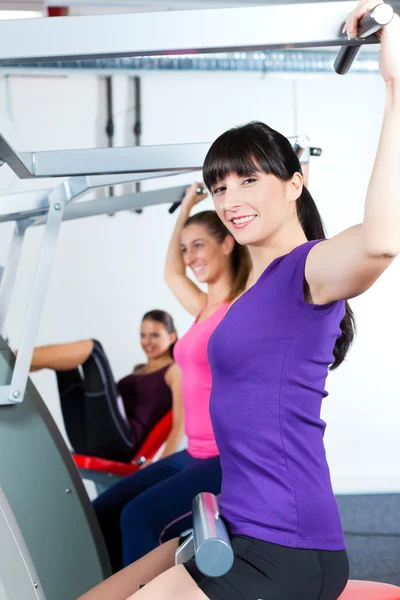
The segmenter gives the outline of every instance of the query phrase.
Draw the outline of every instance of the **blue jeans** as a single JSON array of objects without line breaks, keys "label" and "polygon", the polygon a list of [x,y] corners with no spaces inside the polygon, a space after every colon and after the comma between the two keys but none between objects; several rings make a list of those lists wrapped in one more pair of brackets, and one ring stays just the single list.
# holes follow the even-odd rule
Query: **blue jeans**
[{"label": "blue jeans", "polygon": [[205,459],[195,459],[184,450],[148,466],[114,485],[94,501],[94,507],[106,544],[114,573],[137,560],[155,548],[161,543],[178,536],[183,531],[191,527],[191,504],[194,497],[201,492],[207,491],[218,495],[221,491],[222,476],[219,456]]}]

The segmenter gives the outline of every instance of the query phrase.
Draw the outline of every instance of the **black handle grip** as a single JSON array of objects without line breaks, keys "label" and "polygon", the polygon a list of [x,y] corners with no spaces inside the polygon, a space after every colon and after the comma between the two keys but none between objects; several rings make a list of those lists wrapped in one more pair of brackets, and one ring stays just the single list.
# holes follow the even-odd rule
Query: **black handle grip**
[{"label": "black handle grip", "polygon": [[387,4],[380,4],[373,9],[362,18],[359,23],[357,36],[353,45],[349,46],[343,46],[340,50],[337,56],[334,64],[334,68],[337,73],[343,75],[347,73],[350,69],[361,48],[362,44],[356,41],[361,40],[373,35],[386,25],[393,19],[394,13],[393,8]]},{"label": "black handle grip", "polygon": [[[168,211],[171,214],[173,214],[181,204],[184,197],[185,197],[185,192],[182,196],[181,200],[173,203],[169,208]],[[198,194],[202,194],[206,192],[206,188],[201,186],[199,186],[196,190],[196,191]]]},{"label": "black handle grip", "polygon": [[322,155],[322,149],[318,147],[310,147],[310,155],[313,156],[318,157]]},{"label": "black handle grip", "polygon": [[169,213],[172,214],[175,212],[180,205],[182,201],[178,201],[178,202],[173,203],[168,210]]}]

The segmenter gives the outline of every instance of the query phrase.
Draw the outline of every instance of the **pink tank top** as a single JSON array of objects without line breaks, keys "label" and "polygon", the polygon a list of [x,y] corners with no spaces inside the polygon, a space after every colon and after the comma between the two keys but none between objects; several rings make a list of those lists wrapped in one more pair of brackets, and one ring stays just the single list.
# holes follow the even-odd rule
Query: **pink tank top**
[{"label": "pink tank top", "polygon": [[229,304],[224,302],[217,311],[203,321],[198,322],[201,313],[197,316],[196,320],[189,330],[176,344],[174,348],[174,358],[182,370],[182,393],[184,408],[185,430],[188,441],[187,451],[192,457],[204,459],[218,455],[218,451],[215,440],[210,417],[209,408],[212,380],[207,353],[208,342],[211,335],[224,316]]}]

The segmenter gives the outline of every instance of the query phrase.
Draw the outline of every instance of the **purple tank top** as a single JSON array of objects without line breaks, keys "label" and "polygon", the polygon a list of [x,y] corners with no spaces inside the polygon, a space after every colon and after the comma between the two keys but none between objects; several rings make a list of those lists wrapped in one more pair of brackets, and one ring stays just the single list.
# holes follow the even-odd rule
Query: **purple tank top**
[{"label": "purple tank top", "polygon": [[144,440],[156,424],[172,407],[172,396],[171,391],[165,381],[165,375],[170,365],[164,367],[151,373],[143,374],[139,374],[133,373],[125,377],[118,382],[118,389],[123,401],[127,417],[133,433],[133,439],[140,445]]},{"label": "purple tank top", "polygon": [[339,514],[332,488],[323,439],[326,424],[320,418],[321,401],[326,396],[325,385],[329,365],[333,362],[333,347],[341,333],[340,323],[345,313],[345,305],[342,301],[320,306],[309,304],[304,300],[304,272],[307,255],[317,241],[302,244],[288,254],[274,260],[262,274],[257,282],[234,303],[211,337],[208,350],[212,373],[211,418],[220,455],[223,475],[221,510],[231,534],[240,534],[289,547],[328,550],[342,550],[345,546]]}]

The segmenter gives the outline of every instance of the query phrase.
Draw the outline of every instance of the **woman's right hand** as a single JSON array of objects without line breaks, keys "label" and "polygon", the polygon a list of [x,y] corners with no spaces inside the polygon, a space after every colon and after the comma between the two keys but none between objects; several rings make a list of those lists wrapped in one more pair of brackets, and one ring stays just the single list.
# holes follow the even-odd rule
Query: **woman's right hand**
[{"label": "woman's right hand", "polygon": [[[396,13],[391,22],[380,30],[377,35],[381,42],[381,46],[379,66],[383,78],[386,83],[400,79],[400,18]],[[359,21],[366,13],[380,4],[384,4],[384,0],[361,0],[347,18],[344,26],[343,31],[348,34],[349,39],[353,39],[357,34]]]},{"label": "woman's right hand", "polygon": [[208,196],[208,191],[198,193],[198,188],[202,188],[206,190],[204,183],[199,182],[195,182],[187,188],[185,195],[182,201],[182,206],[189,210],[190,210],[197,204]]}]

